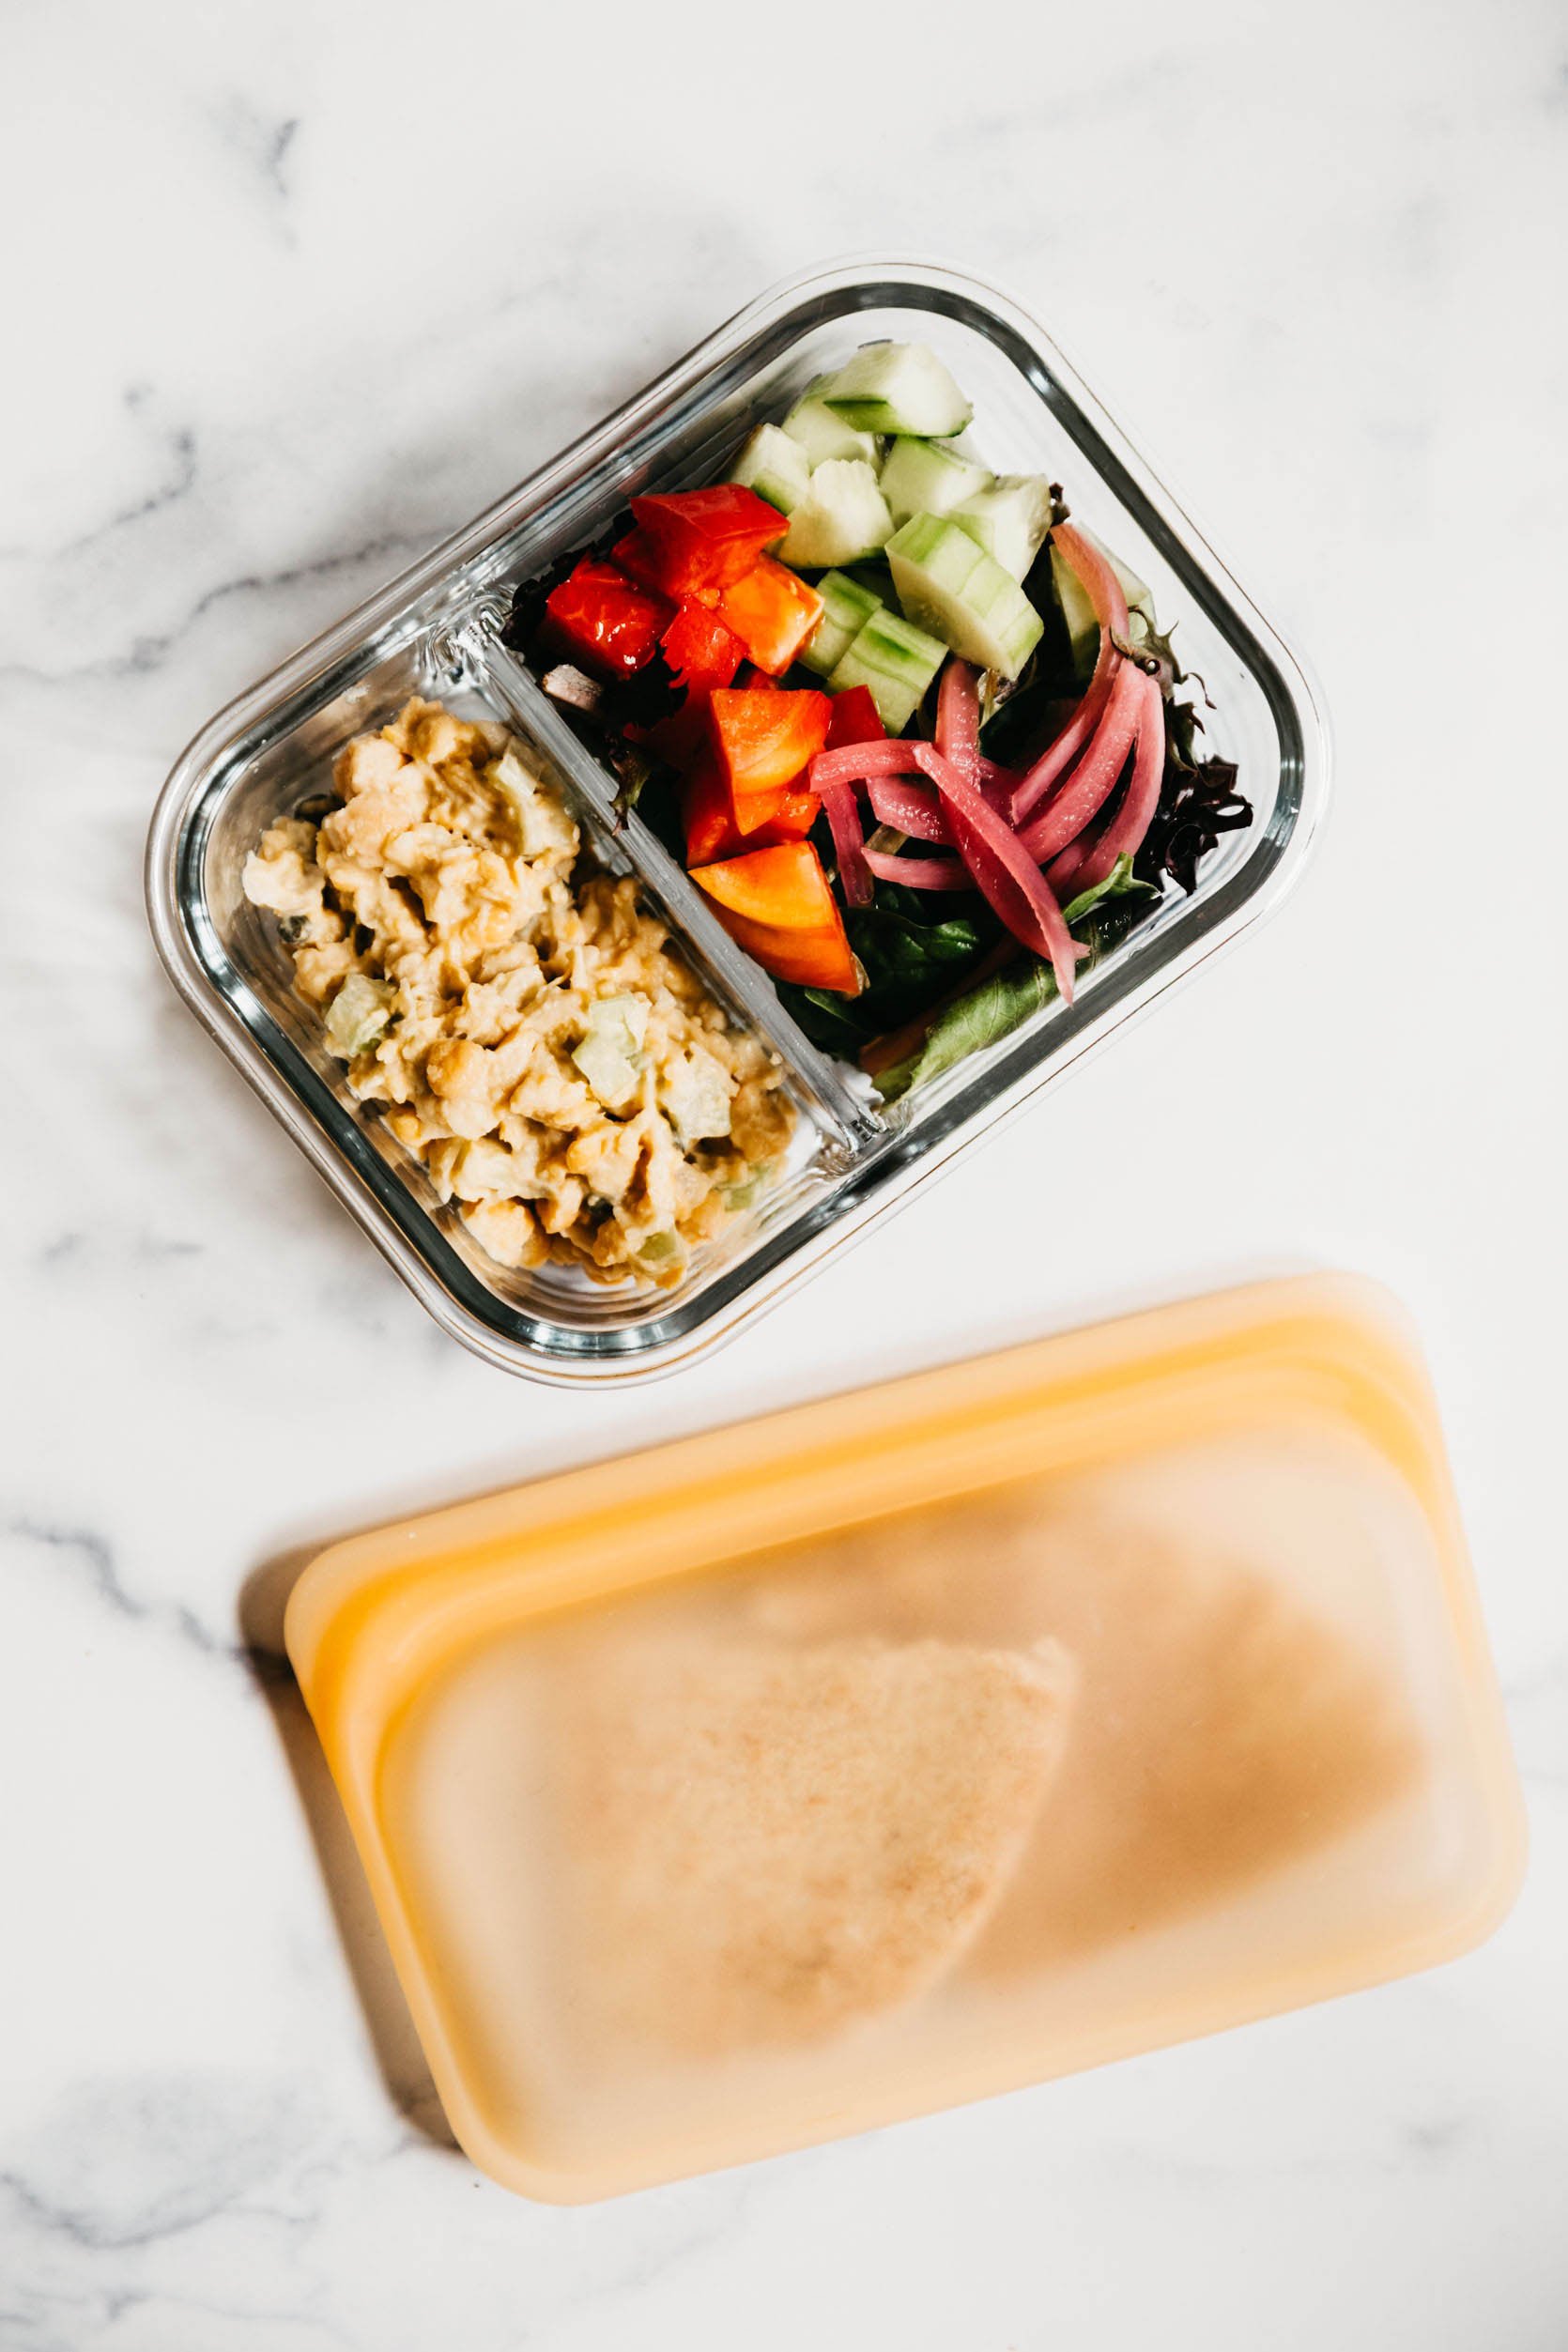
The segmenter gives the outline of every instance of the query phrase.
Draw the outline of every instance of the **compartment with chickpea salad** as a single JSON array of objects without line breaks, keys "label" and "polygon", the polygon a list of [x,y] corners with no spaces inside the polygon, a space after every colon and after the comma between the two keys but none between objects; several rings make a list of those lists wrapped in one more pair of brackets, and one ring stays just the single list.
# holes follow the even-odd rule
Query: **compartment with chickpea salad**
[{"label": "compartment with chickpea salad", "polygon": [[994,476],[970,443],[971,407],[943,361],[922,345],[875,343],[812,386],[779,421],[756,423],[721,484],[637,499],[611,532],[518,591],[505,634],[620,773],[625,795],[682,859],[733,938],[769,973],[806,1035],[868,1071],[885,1101],[915,1090],[1060,997],[1144,919],[1172,884],[1189,893],[1222,834],[1252,822],[1234,764],[1201,753],[1202,715],[1144,585],[1071,517],[1061,485],[1038,475]]},{"label": "compartment with chickpea salad", "polygon": [[776,1064],[751,1033],[734,1026],[645,904],[637,878],[597,870],[558,791],[530,769],[504,726],[468,720],[417,697],[388,726],[354,737],[336,757],[328,792],[266,829],[241,873],[245,897],[278,918],[299,996],[321,1013],[325,1038],[357,1102],[374,1107],[493,1260],[513,1269],[564,1263],[596,1283],[675,1286],[696,1248],[757,1202],[789,1148],[796,1115]]}]

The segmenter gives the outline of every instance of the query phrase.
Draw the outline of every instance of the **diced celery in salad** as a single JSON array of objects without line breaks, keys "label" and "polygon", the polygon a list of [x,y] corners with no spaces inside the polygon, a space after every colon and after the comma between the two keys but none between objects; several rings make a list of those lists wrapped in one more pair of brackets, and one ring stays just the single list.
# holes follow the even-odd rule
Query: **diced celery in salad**
[{"label": "diced celery in salad", "polygon": [[572,1059],[596,1099],[609,1110],[623,1109],[637,1097],[640,1084],[649,1007],[645,997],[626,992],[596,999],[590,1007],[584,1036],[572,1051]]},{"label": "diced celery in salad", "polygon": [[328,1045],[340,1059],[352,1059],[375,1044],[388,1025],[395,994],[393,986],[361,973],[351,973],[342,983],[325,1014],[324,1028]]}]

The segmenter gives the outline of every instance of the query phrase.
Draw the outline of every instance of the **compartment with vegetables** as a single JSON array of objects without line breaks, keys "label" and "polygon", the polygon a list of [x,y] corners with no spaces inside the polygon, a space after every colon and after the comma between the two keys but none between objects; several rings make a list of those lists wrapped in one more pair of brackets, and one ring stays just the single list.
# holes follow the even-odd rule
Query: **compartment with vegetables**
[{"label": "compartment with vegetables", "polygon": [[1222,833],[1251,822],[1234,766],[1200,751],[1201,716],[1145,586],[1071,517],[1060,485],[1041,476],[992,473],[968,401],[940,357],[917,344],[873,343],[746,434],[724,484],[636,498],[608,535],[518,590],[505,633],[611,763],[735,938],[767,972],[812,1041],[859,1064],[888,1101],[923,1085],[1075,986],[1175,886],[1190,892]]}]

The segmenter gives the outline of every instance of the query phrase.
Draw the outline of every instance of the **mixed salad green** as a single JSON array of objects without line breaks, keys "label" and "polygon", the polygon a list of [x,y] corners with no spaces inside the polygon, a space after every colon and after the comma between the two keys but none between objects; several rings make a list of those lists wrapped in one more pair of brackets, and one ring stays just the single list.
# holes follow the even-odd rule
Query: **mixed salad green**
[{"label": "mixed salad green", "polygon": [[518,592],[507,634],[615,761],[627,786],[735,937],[771,975],[807,1036],[867,1070],[888,1101],[925,1085],[1062,996],[1139,924],[1170,885],[1191,892],[1222,834],[1252,821],[1233,765],[1202,753],[1202,718],[1145,584],[1070,517],[1059,485],[1039,476],[994,476],[970,444],[971,407],[938,355],[920,346],[877,343],[808,388],[781,419],[753,425],[722,484],[636,499],[615,531]]}]

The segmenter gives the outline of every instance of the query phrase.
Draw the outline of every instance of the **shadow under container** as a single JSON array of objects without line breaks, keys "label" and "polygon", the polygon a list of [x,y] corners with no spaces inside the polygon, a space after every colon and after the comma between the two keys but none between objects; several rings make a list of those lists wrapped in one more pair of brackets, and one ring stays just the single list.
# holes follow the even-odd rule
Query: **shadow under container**
[{"label": "shadow under container", "polygon": [[[214,719],[175,766],[147,843],[147,898],[156,944],[180,993],[427,1309],[448,1331],[498,1366],[559,1383],[635,1379],[685,1363],[811,1272],[1272,906],[1298,867],[1325,790],[1324,733],[1299,666],[1039,328],[1004,295],[941,268],[894,262],[833,268],[795,279],[746,310],[606,423]],[[1054,1005],[930,1084],[884,1108],[858,1073],[816,1049],[647,825],[617,811],[615,779],[499,638],[514,587],[600,532],[632,494],[716,479],[753,423],[783,412],[811,379],[877,337],[921,340],[936,349],[975,401],[979,453],[996,470],[1041,472],[1065,483],[1074,515],[1148,580],[1163,621],[1179,621],[1184,661],[1207,682],[1208,748],[1236,762],[1255,822],[1222,838],[1191,899],[1171,895],[1082,985],[1074,1006]],[[512,1273],[490,1259],[377,1115],[352,1100],[313,1014],[292,994],[288,955],[239,886],[244,859],[267,826],[318,793],[336,752],[355,732],[385,723],[413,693],[505,721],[570,805],[591,850],[610,871],[632,872],[730,1017],[759,1032],[777,1057],[799,1113],[799,1149],[757,1212],[699,1250],[674,1290],[599,1289],[562,1267]]]}]

